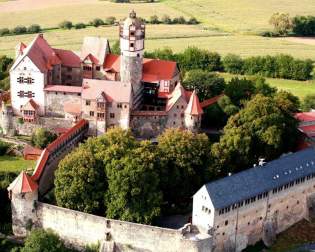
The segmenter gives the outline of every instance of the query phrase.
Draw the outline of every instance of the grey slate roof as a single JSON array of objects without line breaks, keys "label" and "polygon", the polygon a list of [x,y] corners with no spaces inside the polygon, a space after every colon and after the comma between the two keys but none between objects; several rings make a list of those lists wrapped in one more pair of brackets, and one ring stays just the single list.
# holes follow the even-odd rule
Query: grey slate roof
[{"label": "grey slate roof", "polygon": [[312,147],[292,154],[290,154],[283,156],[276,160],[269,162],[263,166],[257,166],[228,177],[223,178],[209,183],[205,185],[215,209],[220,209],[242,201],[286,184],[299,178],[315,173],[315,151]]}]

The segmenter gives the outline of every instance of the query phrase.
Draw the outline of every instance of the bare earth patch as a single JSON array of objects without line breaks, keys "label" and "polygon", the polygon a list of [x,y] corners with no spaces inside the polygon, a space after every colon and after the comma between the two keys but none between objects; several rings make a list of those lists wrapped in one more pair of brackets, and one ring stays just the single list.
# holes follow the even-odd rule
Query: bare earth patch
[{"label": "bare earth patch", "polygon": [[87,4],[97,2],[97,0],[11,0],[13,1],[0,2],[0,8],[1,12],[8,12],[25,11],[42,9],[52,7],[58,7],[66,5],[81,4]]},{"label": "bare earth patch", "polygon": [[296,43],[300,43],[310,45],[315,45],[315,37],[289,37],[285,38],[281,38],[281,39],[285,39],[284,40]]}]

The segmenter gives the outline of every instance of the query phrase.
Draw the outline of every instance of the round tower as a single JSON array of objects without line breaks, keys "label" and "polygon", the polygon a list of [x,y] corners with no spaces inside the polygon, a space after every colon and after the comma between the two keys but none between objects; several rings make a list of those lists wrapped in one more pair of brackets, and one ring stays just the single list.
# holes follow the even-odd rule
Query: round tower
[{"label": "round tower", "polygon": [[144,49],[145,29],[145,25],[141,20],[137,18],[136,14],[133,10],[127,19],[120,24],[120,29],[119,33],[120,39],[121,59],[120,70],[120,78],[122,82],[126,82],[131,83],[135,100],[137,100],[137,96],[141,93],[142,88],[142,84],[141,82],[142,78],[143,58]]}]

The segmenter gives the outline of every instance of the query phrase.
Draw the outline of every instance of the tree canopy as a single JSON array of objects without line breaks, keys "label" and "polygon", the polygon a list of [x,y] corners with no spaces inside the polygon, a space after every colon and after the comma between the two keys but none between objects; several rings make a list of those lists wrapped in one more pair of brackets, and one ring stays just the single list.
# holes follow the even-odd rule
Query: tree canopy
[{"label": "tree canopy", "polygon": [[33,133],[31,137],[31,141],[34,146],[40,148],[46,148],[48,144],[54,141],[57,137],[58,136],[54,133],[44,128],[37,128]]}]

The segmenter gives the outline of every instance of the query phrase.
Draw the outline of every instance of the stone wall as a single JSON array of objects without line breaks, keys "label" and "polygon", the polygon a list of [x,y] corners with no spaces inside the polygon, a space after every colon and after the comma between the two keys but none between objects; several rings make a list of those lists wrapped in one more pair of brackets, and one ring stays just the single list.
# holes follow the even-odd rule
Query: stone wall
[{"label": "stone wall", "polygon": [[65,114],[64,109],[64,104],[66,103],[81,104],[81,98],[80,94],[76,93],[72,93],[54,92],[46,92],[46,115],[49,116],[60,117],[64,117]]},{"label": "stone wall", "polygon": [[114,243],[114,246],[104,246],[107,247],[112,247],[112,252],[120,251],[157,252],[207,252],[211,251],[211,237],[204,235],[200,236],[181,230],[176,230],[157,227],[109,219],[63,208],[39,202],[36,204],[35,214],[37,219],[34,219],[34,225],[45,229],[50,228],[60,235],[67,243],[73,245],[78,248],[83,247],[88,244],[95,244],[99,242],[109,245]]}]

